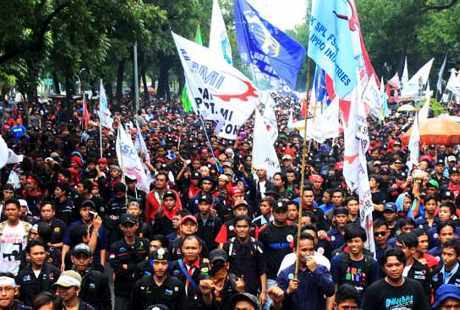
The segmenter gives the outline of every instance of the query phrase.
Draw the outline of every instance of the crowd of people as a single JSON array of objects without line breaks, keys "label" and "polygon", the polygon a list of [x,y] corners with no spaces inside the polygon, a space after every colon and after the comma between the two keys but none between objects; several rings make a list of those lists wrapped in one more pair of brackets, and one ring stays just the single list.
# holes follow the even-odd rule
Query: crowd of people
[{"label": "crowd of people", "polygon": [[[374,254],[364,247],[368,236],[360,224],[359,197],[348,191],[342,175],[343,137],[322,143],[309,142],[304,186],[300,186],[302,136],[287,127],[291,98],[276,97],[279,134],[275,145],[282,170],[269,177],[265,166],[253,166],[251,160],[253,122],[249,121],[240,131],[237,141],[221,140],[214,134],[210,123],[203,124],[194,114],[185,114],[177,100],[152,99],[135,115],[127,105],[115,113],[114,130],[99,129],[95,112],[87,128],[82,128],[80,104],[76,102],[72,116],[67,114],[61,103],[52,101],[29,107],[4,103],[1,119],[1,134],[15,153],[26,155],[21,163],[4,167],[1,172],[0,231],[0,309],[239,309],[297,309],[302,310],[343,309],[460,309],[460,225],[460,149],[458,145],[423,145],[416,172],[407,170],[408,150],[399,138],[410,124],[409,115],[394,113],[383,122],[373,121],[370,125],[369,174],[373,205],[373,228],[376,250]],[[147,173],[152,179],[149,193],[138,190],[136,177],[123,172],[116,156],[115,140],[117,127],[124,124],[134,138],[140,129],[150,154],[141,154]],[[451,105],[450,114],[459,114],[459,106]]]}]

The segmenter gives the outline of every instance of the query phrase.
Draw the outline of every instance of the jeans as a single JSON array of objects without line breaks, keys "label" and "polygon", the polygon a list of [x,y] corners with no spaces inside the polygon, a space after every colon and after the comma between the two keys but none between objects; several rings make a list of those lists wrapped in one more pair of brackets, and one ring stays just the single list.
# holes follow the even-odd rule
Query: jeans
[{"label": "jeans", "polygon": [[[267,279],[267,291],[271,288],[277,286],[277,284],[276,280],[272,279]],[[269,296],[267,296],[267,300],[263,308],[263,310],[269,310],[272,303],[273,303]]]}]

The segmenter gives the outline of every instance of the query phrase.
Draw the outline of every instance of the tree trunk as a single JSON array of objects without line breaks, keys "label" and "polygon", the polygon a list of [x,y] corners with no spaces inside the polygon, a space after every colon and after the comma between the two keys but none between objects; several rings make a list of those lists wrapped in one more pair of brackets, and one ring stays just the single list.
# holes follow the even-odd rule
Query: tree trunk
[{"label": "tree trunk", "polygon": [[115,103],[116,110],[119,110],[121,106],[121,103],[123,95],[123,81],[125,65],[126,60],[124,59],[118,62],[117,76],[116,93],[115,100],[116,98]]},{"label": "tree trunk", "polygon": [[171,66],[170,61],[170,57],[162,55],[160,58],[159,76],[158,87],[157,96],[161,98],[170,99],[169,78],[169,70]]},{"label": "tree trunk", "polygon": [[52,74],[53,84],[54,90],[56,94],[60,94],[61,93],[58,77],[57,73],[54,70]]}]

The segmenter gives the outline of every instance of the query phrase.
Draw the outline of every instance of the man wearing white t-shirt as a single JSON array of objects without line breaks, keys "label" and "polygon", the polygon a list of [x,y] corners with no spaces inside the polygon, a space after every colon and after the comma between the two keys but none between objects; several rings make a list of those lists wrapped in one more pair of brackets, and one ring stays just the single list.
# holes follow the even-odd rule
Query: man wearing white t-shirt
[{"label": "man wearing white t-shirt", "polygon": [[0,224],[0,272],[12,273],[16,276],[19,270],[21,254],[25,249],[27,242],[28,233],[32,224],[19,220],[21,211],[19,202],[15,200],[6,201],[4,210],[7,220],[1,223]]}]

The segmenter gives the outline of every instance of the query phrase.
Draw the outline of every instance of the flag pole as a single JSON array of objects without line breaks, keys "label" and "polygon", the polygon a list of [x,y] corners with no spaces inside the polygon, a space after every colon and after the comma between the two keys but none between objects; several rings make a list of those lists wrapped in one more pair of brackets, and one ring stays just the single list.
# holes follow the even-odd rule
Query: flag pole
[{"label": "flag pole", "polygon": [[[301,164],[300,197],[300,211],[298,217],[297,229],[296,246],[296,260],[294,278],[298,280],[298,275],[300,264],[300,249],[299,244],[301,232],[301,222],[303,207],[303,196],[305,177],[305,171],[307,148],[307,135],[308,115],[310,94],[309,91],[311,76],[311,60],[307,55],[306,74],[306,112],[304,115],[304,121],[303,136]],[[307,2],[306,24],[309,25],[309,17],[311,6],[311,0]],[[308,40],[307,42],[307,51],[308,49]],[[316,107],[314,112],[315,114]]]}]

